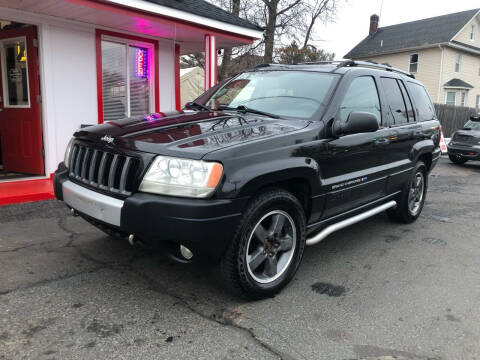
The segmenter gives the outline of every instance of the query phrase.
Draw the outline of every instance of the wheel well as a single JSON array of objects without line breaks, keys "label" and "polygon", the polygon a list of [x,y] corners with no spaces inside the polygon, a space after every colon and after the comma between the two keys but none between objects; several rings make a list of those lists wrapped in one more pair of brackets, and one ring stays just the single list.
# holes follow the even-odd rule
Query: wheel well
[{"label": "wheel well", "polygon": [[424,153],[426,154],[422,154],[419,158],[419,160],[422,160],[425,164],[427,168],[428,171],[430,171],[432,163],[432,154],[428,153]]},{"label": "wheel well", "polygon": [[280,182],[274,183],[269,184],[259,189],[256,194],[261,193],[270,188],[280,188],[290,192],[298,199],[304,210],[306,218],[308,219],[310,215],[311,211],[311,189],[310,185],[307,180],[300,178],[291,179]]}]

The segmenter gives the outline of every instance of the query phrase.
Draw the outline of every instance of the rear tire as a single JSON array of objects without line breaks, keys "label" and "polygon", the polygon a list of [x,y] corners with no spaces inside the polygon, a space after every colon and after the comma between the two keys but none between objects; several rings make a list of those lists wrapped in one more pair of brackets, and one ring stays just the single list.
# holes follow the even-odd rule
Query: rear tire
[{"label": "rear tire", "polygon": [[293,277],[297,270],[302,258],[306,239],[306,220],[303,208],[297,198],[287,191],[279,189],[272,189],[254,198],[250,204],[234,237],[220,263],[220,273],[223,281],[228,288],[237,294],[252,299],[270,297],[279,292]]},{"label": "rear tire", "polygon": [[458,155],[449,155],[449,160],[455,164],[463,164],[467,162],[468,160]]},{"label": "rear tire", "polygon": [[397,205],[395,208],[387,210],[387,213],[390,218],[395,221],[405,223],[413,223],[420,215],[424,205],[427,193],[428,183],[428,172],[425,163],[422,161],[418,161],[408,181],[405,185],[397,201]]}]

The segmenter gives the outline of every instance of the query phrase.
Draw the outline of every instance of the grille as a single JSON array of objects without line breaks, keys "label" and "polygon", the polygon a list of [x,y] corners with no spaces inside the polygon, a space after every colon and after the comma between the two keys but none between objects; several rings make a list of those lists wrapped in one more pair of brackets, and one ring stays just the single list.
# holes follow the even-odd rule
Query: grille
[{"label": "grille", "polygon": [[87,146],[78,144],[74,144],[71,151],[69,164],[70,166],[70,178],[74,179],[92,187],[101,189],[110,192],[124,195],[128,195],[132,194],[133,190],[135,175],[139,165],[139,160],[135,158],[91,148]]},{"label": "grille", "polygon": [[473,136],[460,134],[455,134],[453,141],[458,142],[469,144],[478,144],[476,143],[480,140],[479,139]]}]

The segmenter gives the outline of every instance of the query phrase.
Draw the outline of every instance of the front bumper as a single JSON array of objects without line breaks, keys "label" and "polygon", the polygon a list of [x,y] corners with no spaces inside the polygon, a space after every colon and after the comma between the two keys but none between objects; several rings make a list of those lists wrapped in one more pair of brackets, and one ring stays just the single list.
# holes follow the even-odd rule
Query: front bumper
[{"label": "front bumper", "polygon": [[455,144],[453,145],[449,144],[447,147],[448,155],[453,156],[458,156],[466,159],[473,160],[479,160],[480,158],[480,146],[478,145],[459,145]]},{"label": "front bumper", "polygon": [[101,194],[71,181],[65,168],[60,167],[54,174],[54,186],[56,197],[64,202],[92,223],[99,223],[104,227],[126,234],[133,234],[151,247],[163,247],[168,244],[182,244],[191,249],[195,256],[213,261],[219,260],[232,239],[241,220],[242,214],[247,204],[248,198],[232,199],[194,199],[164,196],[144,193],[137,193],[124,199],[119,199]]}]

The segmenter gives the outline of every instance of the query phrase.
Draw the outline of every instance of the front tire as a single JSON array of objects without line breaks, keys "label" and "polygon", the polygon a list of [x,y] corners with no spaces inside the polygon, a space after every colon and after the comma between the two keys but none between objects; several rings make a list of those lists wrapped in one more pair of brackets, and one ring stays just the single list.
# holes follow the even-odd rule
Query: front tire
[{"label": "front tire", "polygon": [[428,183],[428,172],[425,163],[422,161],[418,161],[409,179],[397,201],[397,205],[395,208],[387,210],[388,216],[393,220],[404,223],[412,223],[418,218],[424,206],[427,193]]},{"label": "front tire", "polygon": [[449,155],[449,160],[455,164],[463,164],[467,162],[468,160],[458,155]]},{"label": "front tire", "polygon": [[245,213],[240,226],[234,238],[226,252],[220,264],[221,275],[226,285],[236,293],[252,299],[257,299],[272,296],[280,291],[293,277],[296,272],[301,261],[305,245],[306,229],[306,218],[302,207],[297,198],[287,191],[279,189],[272,189],[254,198]]}]

